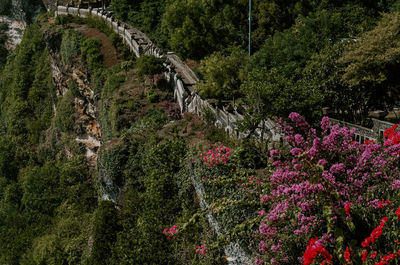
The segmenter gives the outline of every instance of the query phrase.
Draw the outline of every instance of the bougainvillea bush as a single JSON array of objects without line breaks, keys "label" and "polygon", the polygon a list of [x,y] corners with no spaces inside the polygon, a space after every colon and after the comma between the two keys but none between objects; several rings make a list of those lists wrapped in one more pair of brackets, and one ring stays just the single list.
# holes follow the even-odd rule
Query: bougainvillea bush
[{"label": "bougainvillea bush", "polygon": [[383,145],[370,141],[360,144],[353,141],[354,131],[331,124],[327,117],[322,118],[320,129],[313,129],[298,113],[291,113],[289,117],[292,123],[279,122],[290,146],[290,152],[275,150],[270,151],[270,160],[273,170],[264,182],[266,187],[260,197],[262,208],[260,212],[263,217],[255,237],[258,241],[257,255],[254,261],[258,264],[400,264],[400,209],[400,169],[400,146],[396,126],[385,131],[385,141]]}]

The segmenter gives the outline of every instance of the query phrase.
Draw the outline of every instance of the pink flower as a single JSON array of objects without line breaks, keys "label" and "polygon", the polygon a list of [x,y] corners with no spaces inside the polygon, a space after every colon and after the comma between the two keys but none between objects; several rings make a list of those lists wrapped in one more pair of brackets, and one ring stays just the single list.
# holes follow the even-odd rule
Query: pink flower
[{"label": "pink flower", "polygon": [[179,234],[178,233],[177,229],[177,225],[173,225],[172,227],[168,229],[169,228],[167,228],[163,230],[163,234],[166,235],[168,240],[173,239],[175,239],[175,235]]},{"label": "pink flower", "polygon": [[321,121],[321,128],[326,134],[327,132],[330,128],[331,126],[329,118],[330,117],[324,116]]},{"label": "pink flower", "polygon": [[258,265],[263,263],[263,260],[258,258],[256,258],[254,262],[254,263]]},{"label": "pink flower", "polygon": [[203,156],[204,164],[208,164],[210,168],[211,167],[214,165],[220,164],[221,163],[226,164],[227,161],[231,153],[229,148],[223,146],[219,146],[214,149],[216,150],[209,149],[208,152],[203,152]]},{"label": "pink flower", "polygon": [[279,150],[274,149],[270,151],[270,156],[272,157],[278,154],[279,154]]},{"label": "pink flower", "polygon": [[206,255],[206,244],[204,244],[196,246],[196,253],[202,255]]}]

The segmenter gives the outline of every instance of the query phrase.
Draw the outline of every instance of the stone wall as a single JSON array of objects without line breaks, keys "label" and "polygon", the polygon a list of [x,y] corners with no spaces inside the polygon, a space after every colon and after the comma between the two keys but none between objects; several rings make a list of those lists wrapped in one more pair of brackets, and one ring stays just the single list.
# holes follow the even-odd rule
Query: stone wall
[{"label": "stone wall", "polygon": [[[199,80],[193,71],[172,52],[165,53],[155,45],[152,42],[145,34],[129,25],[114,18],[111,13],[99,8],[87,9],[64,6],[57,6],[55,15],[73,15],[85,18],[89,16],[96,17],[103,20],[122,38],[124,42],[137,57],[144,55],[153,55],[159,58],[165,58],[165,65],[168,70],[165,74],[167,80],[173,84],[174,90],[174,97],[179,105],[182,112],[192,112],[201,115],[207,109],[213,113],[216,120],[215,125],[219,127],[224,128],[226,132],[233,134],[239,137],[245,137],[246,135],[238,132],[235,122],[245,118],[234,109],[229,111],[225,108],[221,109],[200,98],[196,92],[195,85]],[[264,128],[264,130],[258,129],[256,132],[257,136],[272,141],[280,141],[281,135],[279,130],[274,122],[268,119],[261,123],[260,128]]]}]

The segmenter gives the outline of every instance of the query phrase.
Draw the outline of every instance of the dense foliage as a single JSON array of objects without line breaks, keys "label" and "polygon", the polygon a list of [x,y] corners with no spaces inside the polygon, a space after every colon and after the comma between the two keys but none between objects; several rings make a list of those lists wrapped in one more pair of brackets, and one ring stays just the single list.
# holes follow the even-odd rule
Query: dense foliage
[{"label": "dense foliage", "polygon": [[[121,39],[103,21],[61,16],[41,28],[35,24],[28,26],[21,44],[8,56],[0,49],[0,213],[0,264],[225,264],[241,255],[257,264],[370,263],[385,264],[390,261],[397,265],[399,258],[400,192],[399,165],[400,135],[396,127],[386,130],[384,143],[366,142],[362,144],[352,142],[354,132],[331,124],[325,116],[318,129],[311,128],[320,121],[322,106],[335,110],[335,117],[366,124],[368,111],[379,108],[389,109],[398,103],[399,1],[296,1],[254,0],[252,56],[247,55],[247,1],[163,0],[141,1],[111,0],[111,6],[116,16],[141,28],[163,47],[174,50],[188,60],[202,79],[197,87],[200,96],[220,101],[231,100],[241,105],[245,120],[239,124],[241,129],[253,132],[266,117],[286,117],[279,120],[287,142],[268,152],[266,143],[250,138],[237,140],[213,125],[215,118],[212,113],[203,113],[204,122],[195,114],[182,112],[173,101],[172,85],[160,75],[164,70],[163,59],[146,55],[136,60],[124,47]],[[88,118],[85,107],[80,109],[77,105],[86,100],[94,110],[92,125],[99,123],[99,147],[90,150],[76,141],[84,129],[77,121]],[[94,27],[105,33],[118,52],[114,65],[107,68],[103,62],[107,55],[101,48],[104,38],[87,38],[73,30],[87,23],[86,34]],[[51,53],[69,72],[66,76],[83,75],[81,84],[71,79],[56,89],[52,81],[52,71],[48,48],[52,47]],[[0,48],[4,42],[5,27],[0,24]],[[0,13],[8,3],[4,0],[0,5]],[[96,152],[94,160],[89,163],[91,152]],[[90,86],[94,94],[81,90]],[[304,114],[309,123],[292,110]],[[243,252],[232,253],[227,246]]]},{"label": "dense foliage", "polygon": [[[328,107],[336,118],[360,124],[368,124],[367,116],[370,111],[378,109],[389,110],[399,102],[395,95],[397,90],[396,70],[397,64],[395,47],[398,43],[397,17],[400,4],[396,1],[273,1],[253,1],[252,42],[252,55],[246,59],[248,31],[248,1],[186,1],[181,0],[167,1],[140,1],[112,0],[111,5],[117,17],[129,22],[145,31],[161,46],[175,51],[183,57],[200,61],[200,67],[195,69],[203,79],[197,89],[202,98],[215,98],[219,100],[234,100],[251,108],[250,112],[264,116],[286,116],[293,110],[303,113],[310,122],[317,122],[322,113],[322,107]],[[251,130],[260,119],[249,115],[242,127]],[[376,56],[378,60],[370,61],[371,56]],[[380,12],[387,12],[391,14],[384,15]],[[262,113],[256,110],[263,109]]]},{"label": "dense foliage", "polygon": [[[1,215],[0,230],[2,241],[0,245],[0,264],[76,264],[85,258],[86,253],[85,248],[89,236],[88,223],[96,201],[87,163],[80,150],[69,140],[72,135],[65,135],[53,124],[65,123],[61,112],[54,118],[52,107],[71,104],[70,102],[60,103],[55,96],[55,90],[52,79],[49,56],[38,25],[31,25],[26,29],[22,42],[10,56],[1,74],[0,82],[1,114],[1,135],[0,148],[1,174],[0,211]],[[67,159],[66,149],[74,156]],[[68,118],[72,114],[67,112]]]}]

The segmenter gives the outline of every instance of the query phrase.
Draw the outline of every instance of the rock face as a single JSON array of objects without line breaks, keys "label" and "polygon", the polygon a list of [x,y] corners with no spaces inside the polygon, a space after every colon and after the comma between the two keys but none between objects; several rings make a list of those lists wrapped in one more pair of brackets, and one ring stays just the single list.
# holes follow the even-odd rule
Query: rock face
[{"label": "rock face", "polygon": [[[9,50],[15,49],[16,45],[21,42],[23,33],[26,27],[27,23],[35,19],[36,15],[40,12],[43,3],[39,0],[12,0],[12,5],[11,12],[10,16],[0,16],[0,22],[8,24],[9,29],[6,33],[8,37],[8,40],[5,47]],[[55,3],[57,1],[51,1]]]},{"label": "rock face", "polygon": [[5,47],[9,50],[14,50],[17,44],[21,43],[23,33],[26,26],[26,24],[24,20],[18,20],[3,16],[0,16],[0,22],[8,24],[9,29],[6,33],[8,37],[8,39],[5,45]]},{"label": "rock face", "polygon": [[22,3],[20,0],[12,0],[12,7],[11,16],[0,16],[0,22],[8,25],[9,29],[6,33],[8,37],[5,47],[9,50],[14,50],[17,44],[21,43],[23,33],[26,27],[26,16],[23,10]]},{"label": "rock face", "polygon": [[[80,94],[75,96],[73,103],[75,111],[74,115],[75,121],[73,129],[75,140],[85,148],[86,152],[85,154],[90,167],[98,170],[98,177],[99,187],[101,191],[100,195],[102,200],[110,200],[115,201],[119,193],[119,189],[108,176],[107,171],[98,159],[102,142],[101,128],[97,119],[97,115],[94,92],[86,72],[79,58],[75,58],[69,65],[63,64],[61,59],[60,48],[62,36],[60,32],[47,31],[43,34],[50,56],[50,61],[52,70],[53,82],[56,87],[56,93],[57,97],[61,98],[68,92],[69,88],[68,83],[74,82]],[[54,109],[55,114],[57,115],[57,109]]]}]

